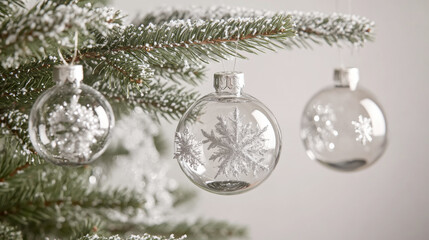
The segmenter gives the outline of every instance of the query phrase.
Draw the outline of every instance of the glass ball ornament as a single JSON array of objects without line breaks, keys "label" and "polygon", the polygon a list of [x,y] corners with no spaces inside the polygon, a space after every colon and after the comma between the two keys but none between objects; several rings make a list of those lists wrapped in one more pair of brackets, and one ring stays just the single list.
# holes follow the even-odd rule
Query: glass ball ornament
[{"label": "glass ball ornament", "polygon": [[214,75],[214,85],[216,92],[207,95],[198,100],[185,112],[178,125],[175,137],[175,150],[174,157],[187,177],[195,184],[201,188],[210,192],[225,195],[236,194],[244,192],[254,188],[264,181],[274,169],[278,161],[281,147],[281,133],[277,122],[270,110],[255,98],[242,92],[244,85],[244,74],[240,72],[219,72]]},{"label": "glass ball ornament", "polygon": [[108,145],[110,135],[115,122],[113,112],[109,102],[105,99],[103,95],[94,89],[82,83],[83,77],[83,69],[81,65],[64,65],[54,67],[53,79],[57,84],[45,92],[37,99],[33,106],[30,114],[29,129],[29,133],[32,144],[39,155],[46,160],[58,165],[73,166],[84,165],[90,163],[102,154]]},{"label": "glass ball ornament", "polygon": [[385,115],[380,105],[370,92],[364,89],[358,87],[359,75],[359,70],[356,68],[348,68],[344,69],[335,69],[334,74],[335,87],[329,87],[317,93],[307,104],[303,113],[301,124],[301,137],[305,147],[306,152],[310,159],[315,160],[330,168],[342,171],[353,171],[365,168],[374,163],[385,151],[387,144],[387,127]]}]

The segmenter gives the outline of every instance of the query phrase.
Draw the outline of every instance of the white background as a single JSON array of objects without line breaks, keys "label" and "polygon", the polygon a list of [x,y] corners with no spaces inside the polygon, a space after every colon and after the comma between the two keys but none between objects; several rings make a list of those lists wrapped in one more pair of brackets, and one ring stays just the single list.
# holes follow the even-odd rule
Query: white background
[{"label": "white background", "polygon": [[[299,137],[300,117],[305,104],[316,92],[332,83],[333,68],[340,65],[338,48],[316,46],[311,50],[298,49],[292,50],[280,50],[276,53],[250,55],[250,60],[239,60],[236,67],[245,73],[246,81],[245,91],[263,101],[276,116],[281,126],[284,142],[280,161],[270,178],[257,188],[245,194],[234,196],[221,196],[205,192],[192,185],[179,171],[177,163],[172,164],[176,175],[188,187],[200,193],[192,215],[228,220],[234,223],[246,225],[250,228],[250,239],[334,240],[338,239],[357,240],[387,239],[392,240],[429,239],[429,140],[428,113],[429,105],[429,1],[423,0],[406,1],[356,0],[351,3],[351,13],[368,17],[376,22],[376,41],[368,44],[352,57],[348,57],[350,50],[343,50],[343,55],[361,71],[361,84],[372,91],[384,107],[388,120],[389,146],[383,157],[376,164],[365,170],[353,173],[341,173],[330,170],[308,159]],[[179,6],[225,4],[257,9],[318,11],[330,13],[335,11],[348,12],[347,1],[294,0],[261,1],[251,0],[234,1],[160,0],[154,1],[116,0],[114,6],[130,14],[144,13],[161,6]],[[212,91],[212,74],[223,69],[221,63],[211,63],[205,84],[199,90],[203,95]],[[174,125],[163,131],[168,136],[174,136]]]}]

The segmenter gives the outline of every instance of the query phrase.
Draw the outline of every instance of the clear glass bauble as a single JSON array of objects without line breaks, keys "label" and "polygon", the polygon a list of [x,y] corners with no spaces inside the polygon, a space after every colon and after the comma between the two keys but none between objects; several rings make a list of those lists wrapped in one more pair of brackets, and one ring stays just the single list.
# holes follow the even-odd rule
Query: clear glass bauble
[{"label": "clear glass bauble", "polygon": [[178,125],[175,138],[175,152],[174,157],[178,162],[183,171],[192,182],[203,189],[213,193],[228,195],[241,193],[254,188],[266,179],[274,169],[279,159],[281,144],[281,133],[277,122],[270,110],[252,96],[242,93],[241,89],[244,85],[244,73],[232,72],[215,73],[215,84],[216,92],[205,96],[194,103],[186,112],[181,119]]},{"label": "clear glass bauble", "polygon": [[57,84],[42,94],[35,102],[30,113],[29,130],[31,141],[38,154],[46,160],[58,165],[84,165],[90,163],[102,154],[108,145],[110,134],[115,122],[113,112],[109,103],[101,93],[81,82],[83,75],[82,66],[78,65],[70,66],[57,66],[54,70],[54,80]]},{"label": "clear glass bauble", "polygon": [[362,169],[371,165],[384,153],[387,145],[387,128],[385,116],[380,105],[368,91],[357,87],[359,76],[358,68],[350,68],[348,69],[336,69],[334,75],[336,83],[335,87],[329,87],[316,94],[307,104],[303,113],[301,124],[301,136],[308,156],[312,159],[317,161],[330,168],[342,171],[352,171]]}]

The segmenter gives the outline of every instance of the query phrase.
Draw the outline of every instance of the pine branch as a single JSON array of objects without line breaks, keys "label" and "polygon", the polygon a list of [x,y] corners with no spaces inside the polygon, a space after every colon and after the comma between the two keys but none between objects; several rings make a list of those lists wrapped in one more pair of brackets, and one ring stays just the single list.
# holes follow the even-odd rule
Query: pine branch
[{"label": "pine branch", "polygon": [[120,26],[120,19],[122,18],[119,13],[107,8],[92,8],[89,4],[83,7],[73,4],[64,5],[55,3],[50,1],[45,1],[38,4],[28,11],[19,9],[10,16],[0,23],[0,56],[2,59],[2,65],[4,68],[17,67],[21,64],[31,62],[34,58],[39,60],[47,56],[57,54],[57,48],[72,48],[74,44],[73,38],[75,31],[86,37],[81,42],[81,46],[87,46],[93,44],[95,40],[89,36],[94,35],[103,34],[113,28]]},{"label": "pine branch", "polygon": [[153,236],[148,234],[145,234],[141,236],[136,235],[132,235],[128,237],[121,237],[118,235],[106,237],[102,236],[94,235],[87,235],[81,238],[78,239],[80,240],[181,240],[186,239],[186,236],[183,236],[179,238],[175,238],[173,234],[168,237]]},{"label": "pine branch", "polygon": [[13,11],[18,8],[24,8],[25,3],[21,0],[4,0],[0,2],[0,21],[1,21],[5,18],[10,16]]},{"label": "pine branch", "polygon": [[202,239],[210,240],[225,239],[223,240],[230,239],[246,238],[247,234],[246,228],[223,221],[207,220],[199,219],[191,222],[189,221],[173,222],[175,223],[166,222],[159,224],[152,225],[124,222],[115,222],[105,227],[112,233],[137,232],[143,232],[155,235],[167,236],[171,234],[179,236],[187,235],[187,239],[193,239],[197,240]]},{"label": "pine branch", "polygon": [[[29,167],[25,170],[25,174],[19,174],[5,178],[2,190],[0,192],[0,197],[2,204],[0,207],[0,216],[13,215],[20,216],[21,212],[26,212],[26,209],[41,208],[58,205],[78,206],[80,208],[86,208],[86,211],[97,211],[111,209],[126,212],[131,215],[134,213],[129,210],[134,210],[138,208],[142,208],[145,201],[140,195],[126,189],[119,190],[115,189],[99,191],[95,190],[88,192],[88,186],[89,170],[84,168],[74,169],[67,169],[56,167],[47,172],[43,170],[52,165],[44,164]],[[22,222],[28,224],[27,220],[23,217]],[[49,220],[41,218],[36,223],[43,220]]]},{"label": "pine branch", "polygon": [[323,41],[329,45],[340,44],[340,41],[347,41],[356,45],[362,45],[369,40],[373,40],[374,36],[374,31],[375,26],[373,22],[366,18],[354,15],[339,14],[335,13],[330,15],[317,12],[306,13],[300,12],[291,12],[292,19],[294,22],[297,35],[297,38],[290,40],[294,45],[306,47],[311,47],[310,42],[318,43],[319,44]]},{"label": "pine branch", "polygon": [[189,65],[189,63],[184,59],[184,63],[179,65],[170,64],[160,65],[152,64],[151,66],[155,71],[154,75],[167,80],[170,80],[177,84],[180,84],[184,82],[195,86],[202,82],[205,76],[205,72],[206,70],[204,66],[193,65]]},{"label": "pine branch", "polygon": [[66,232],[71,232],[71,234],[63,236],[65,237],[63,238],[68,238],[73,240],[76,239],[83,237],[89,234],[93,234],[97,232],[102,227],[102,223],[100,219],[96,217],[89,218],[77,219],[76,218],[77,225],[71,225],[72,228],[68,231]]},{"label": "pine branch", "polygon": [[194,222],[189,222],[185,221],[173,224],[169,223],[165,223],[157,225],[150,226],[146,226],[143,230],[149,233],[163,234],[170,234],[181,235],[185,234],[189,237],[186,239],[196,239],[194,240],[203,239],[229,239],[244,238],[247,236],[247,232],[245,228],[240,226],[232,225],[230,223],[223,221],[205,220],[199,219]]},{"label": "pine branch", "polygon": [[16,69],[7,69],[0,66],[0,113],[12,109],[19,109],[24,112],[23,107],[28,111],[32,104],[40,94],[48,88],[52,87],[54,83],[52,80],[52,70],[54,65],[61,64],[56,57],[50,57],[42,61],[36,61],[23,65]]},{"label": "pine branch", "polygon": [[92,75],[96,75],[100,79],[108,80],[110,84],[114,84],[114,88],[118,89],[122,89],[123,92],[128,92],[132,88],[137,88],[142,87],[142,84],[147,85],[153,77],[154,71],[149,65],[139,60],[133,56],[127,53],[118,52],[113,54],[103,56],[99,58],[90,59],[84,62],[84,64],[88,65],[92,71]]},{"label": "pine branch", "polygon": [[11,226],[6,223],[0,222],[0,239],[7,240],[21,240],[23,239],[21,231],[15,226]]},{"label": "pine branch", "polygon": [[217,19],[220,20],[236,19],[245,18],[257,18],[262,16],[271,17],[275,15],[276,13],[269,11],[264,11],[244,8],[240,7],[220,6],[202,7],[194,6],[189,8],[161,8],[147,14],[142,17],[138,17],[133,20],[133,24],[137,25],[140,24],[146,25],[151,24],[159,25],[173,21],[178,20],[191,20],[196,21],[198,20],[209,21]]},{"label": "pine branch", "polygon": [[[19,156],[15,154],[15,149],[11,146],[6,145],[0,153],[1,174],[0,191],[0,221],[5,221],[22,229],[26,239],[33,239],[41,236],[52,235],[66,239],[75,239],[83,234],[96,232],[104,227],[100,223],[109,224],[115,221],[111,218],[119,213],[123,216],[132,217],[140,210],[150,212],[145,203],[145,197],[141,194],[133,191],[113,189],[93,189],[89,185],[90,168],[62,168],[49,164],[31,165],[25,164],[23,168],[13,170],[13,164]],[[174,198],[175,205],[180,204],[189,199],[194,195],[188,192],[177,189],[171,193]],[[12,167],[8,169],[2,167],[10,163]]]},{"label": "pine branch", "polygon": [[[100,221],[109,222],[110,216],[113,212],[120,212],[131,218],[137,213],[137,209],[144,209],[145,198],[138,193],[124,189],[117,189],[103,190],[93,189],[89,192],[88,179],[90,170],[86,168],[70,169],[59,168],[49,164],[42,164],[29,167],[17,174],[5,177],[0,185],[0,221],[6,221],[11,224],[27,230],[24,232],[27,237],[32,235],[39,236],[54,232],[56,236],[71,237],[75,232],[80,234],[94,232],[90,229],[100,226]],[[87,219],[91,223],[83,224],[82,219]],[[77,223],[82,225],[78,227]]]},{"label": "pine branch", "polygon": [[78,59],[83,59],[89,57],[101,57],[107,54],[118,52],[133,52],[136,56],[150,64],[160,65],[171,64],[176,65],[180,63],[185,59],[195,64],[206,63],[210,60],[218,60],[237,55],[243,57],[245,57],[235,52],[236,46],[240,50],[250,52],[261,52],[264,48],[272,50],[271,44],[275,41],[281,41],[292,36],[293,32],[291,28],[290,20],[287,16],[279,15],[275,15],[271,17],[263,17],[248,19],[238,19],[203,21],[185,21],[181,20],[170,22],[157,26],[150,24],[146,26],[143,25],[137,26],[132,25],[125,28],[119,35],[109,36],[99,48],[83,49]]},{"label": "pine branch", "polygon": [[188,202],[196,198],[196,193],[193,191],[188,190],[180,188],[178,189],[177,189],[172,193],[174,197],[174,202],[173,206],[176,207],[180,206],[186,203],[190,203]]},{"label": "pine branch", "polygon": [[[30,166],[25,157],[17,157],[20,155],[13,151],[19,147],[19,143],[7,137],[2,137],[4,138],[0,138],[0,146],[2,147],[0,150],[0,183],[5,182],[7,178],[13,177],[15,175],[22,172],[25,169]],[[0,191],[1,192],[5,190],[4,188],[1,188]]]},{"label": "pine branch", "polygon": [[50,0],[48,1],[54,2],[58,4],[66,4],[64,5],[72,4],[76,4],[80,6],[84,6],[89,3],[93,5],[99,5],[103,6],[107,5],[110,1],[111,0]]},{"label": "pine branch", "polygon": [[280,42],[281,45],[290,48],[294,46],[301,47],[311,47],[311,43],[321,44],[323,40],[327,45],[340,44],[343,42],[349,42],[353,44],[362,45],[368,40],[373,40],[374,36],[374,23],[366,18],[354,15],[340,14],[325,14],[317,12],[304,13],[296,11],[292,12],[282,12],[278,13],[267,11],[257,11],[243,8],[218,6],[216,7],[204,8],[196,7],[189,9],[164,9],[150,13],[140,19],[134,20],[134,23],[150,24],[148,23],[161,24],[180,19],[202,20],[207,21],[213,19],[250,18],[263,15],[270,17],[279,14],[287,15],[291,16],[294,29],[296,33],[296,37]]},{"label": "pine branch", "polygon": [[128,89],[128,94],[124,94],[124,92],[116,89],[117,88],[109,88],[108,84],[100,81],[93,84],[96,89],[102,93],[114,103],[121,104],[126,103],[128,107],[132,108],[138,106],[142,107],[142,109],[150,114],[158,120],[160,116],[166,119],[179,119],[180,117],[186,110],[189,105],[198,98],[198,94],[176,86],[165,83],[161,83],[160,81],[149,84],[148,87],[138,89],[134,88]]},{"label": "pine branch", "polygon": [[[28,115],[21,112],[17,110],[13,110],[9,112],[5,112],[0,114],[0,133],[5,136],[5,146],[9,152],[11,148],[15,151],[11,157],[10,161],[14,161],[10,164],[15,165],[18,163],[12,159],[19,156],[21,160],[22,159],[26,161],[26,163],[38,163],[43,162],[38,155],[32,146],[30,142],[28,131]],[[6,165],[6,162],[2,163]]]}]

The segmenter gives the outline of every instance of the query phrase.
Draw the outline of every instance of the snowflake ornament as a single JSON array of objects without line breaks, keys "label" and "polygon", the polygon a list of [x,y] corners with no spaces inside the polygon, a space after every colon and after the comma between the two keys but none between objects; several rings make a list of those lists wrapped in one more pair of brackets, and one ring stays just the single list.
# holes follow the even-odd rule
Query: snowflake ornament
[{"label": "snowflake ornament", "polygon": [[364,117],[361,115],[359,115],[358,120],[359,121],[353,121],[351,122],[355,129],[355,133],[357,133],[356,141],[361,142],[363,146],[367,144],[367,142],[372,142],[373,130],[371,123],[371,119],[369,118]]},{"label": "snowflake ornament", "polygon": [[51,147],[58,150],[65,159],[78,159],[78,161],[86,161],[89,159],[92,152],[91,146],[97,141],[97,137],[102,136],[106,130],[100,127],[100,123],[97,115],[95,115],[91,108],[82,105],[78,103],[79,96],[74,95],[70,103],[65,102],[62,104],[58,104],[54,105],[54,111],[51,112],[47,120],[47,134],[50,141]]},{"label": "snowflake ornament", "polygon": [[174,154],[174,159],[175,159],[181,162],[185,162],[196,171],[199,166],[204,165],[201,161],[202,151],[202,145],[201,141],[196,140],[194,134],[190,132],[186,126],[183,132],[176,132],[175,141],[176,146],[176,150]]},{"label": "snowflake ornament", "polygon": [[241,173],[248,175],[251,172],[255,177],[258,171],[267,171],[269,167],[262,163],[264,159],[264,156],[268,151],[265,144],[266,140],[263,136],[267,129],[267,125],[262,129],[253,126],[252,123],[243,124],[239,109],[236,107],[231,117],[217,116],[218,122],[215,126],[215,130],[210,133],[203,130],[201,130],[204,137],[203,144],[209,144],[208,149],[216,149],[209,159],[210,160],[220,162],[219,169],[215,176],[215,178],[222,174],[226,176],[233,176],[237,178]]}]

